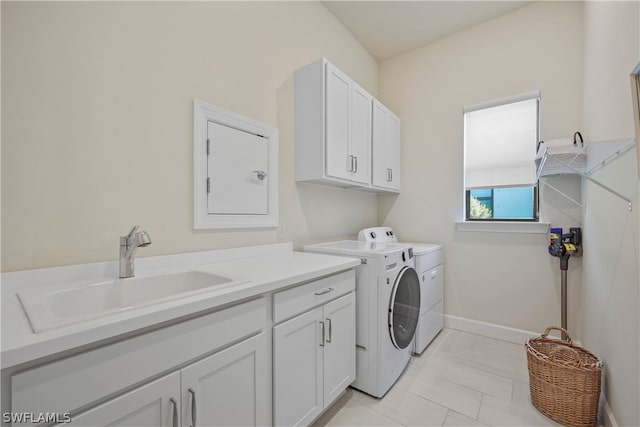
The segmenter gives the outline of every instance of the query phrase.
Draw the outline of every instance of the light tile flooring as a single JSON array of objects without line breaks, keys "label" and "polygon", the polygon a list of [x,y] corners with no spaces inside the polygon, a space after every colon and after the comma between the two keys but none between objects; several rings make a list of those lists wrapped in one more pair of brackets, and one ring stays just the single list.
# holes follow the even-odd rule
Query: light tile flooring
[{"label": "light tile flooring", "polygon": [[317,420],[313,427],[332,426],[560,426],[536,410],[530,402],[529,396],[526,354],[524,346],[452,330],[444,329],[421,356],[413,357],[408,367],[393,388],[380,400],[350,388],[331,408]]}]

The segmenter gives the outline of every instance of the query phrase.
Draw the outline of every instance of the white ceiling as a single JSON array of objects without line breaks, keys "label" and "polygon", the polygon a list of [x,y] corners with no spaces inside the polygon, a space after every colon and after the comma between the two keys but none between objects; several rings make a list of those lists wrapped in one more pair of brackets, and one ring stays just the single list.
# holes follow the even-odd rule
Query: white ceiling
[{"label": "white ceiling", "polygon": [[381,60],[392,57],[453,33],[510,12],[532,2],[530,1],[450,1],[326,1],[322,2],[333,15],[359,40],[374,58]]}]

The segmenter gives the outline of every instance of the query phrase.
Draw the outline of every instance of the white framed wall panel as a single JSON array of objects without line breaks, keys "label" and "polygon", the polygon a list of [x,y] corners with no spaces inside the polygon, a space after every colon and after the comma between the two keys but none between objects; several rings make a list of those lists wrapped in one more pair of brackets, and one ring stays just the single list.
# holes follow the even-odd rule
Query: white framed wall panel
[{"label": "white framed wall panel", "polygon": [[[194,101],[194,229],[242,228],[255,228],[278,227],[278,129],[221,108],[210,105],[198,100]],[[226,139],[218,141],[211,141],[212,134]],[[215,151],[216,156],[226,156],[213,161],[210,154]],[[254,141],[255,150],[249,149],[248,140]]]}]

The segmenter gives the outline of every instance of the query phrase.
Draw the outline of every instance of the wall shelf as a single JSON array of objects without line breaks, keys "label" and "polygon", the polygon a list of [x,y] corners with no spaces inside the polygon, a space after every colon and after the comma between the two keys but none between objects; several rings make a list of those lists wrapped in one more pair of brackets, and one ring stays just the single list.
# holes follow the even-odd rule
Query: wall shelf
[{"label": "wall shelf", "polygon": [[[537,179],[545,177],[572,174],[579,175],[618,197],[628,203],[629,210],[632,210],[632,203],[629,198],[592,177],[594,173],[611,163],[635,146],[635,139],[627,139],[607,141],[597,141],[586,143],[579,149],[573,147],[557,146],[545,147],[541,156],[536,157],[537,169]],[[550,187],[573,202],[581,206],[582,205],[546,182],[540,181]]]}]

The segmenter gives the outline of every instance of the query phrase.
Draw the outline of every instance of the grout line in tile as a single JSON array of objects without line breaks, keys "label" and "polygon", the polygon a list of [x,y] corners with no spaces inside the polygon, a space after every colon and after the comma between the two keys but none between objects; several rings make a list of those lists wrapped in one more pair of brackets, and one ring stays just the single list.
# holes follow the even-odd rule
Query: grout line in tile
[{"label": "grout line in tile", "polygon": [[479,421],[479,416],[482,406],[484,398],[484,393],[481,394],[480,404],[478,408],[478,411],[475,418],[476,421]]},{"label": "grout line in tile", "polygon": [[445,416],[441,424],[441,427],[444,427],[444,425],[449,415],[449,414],[452,410],[448,408],[447,409],[447,413],[446,411]]}]

